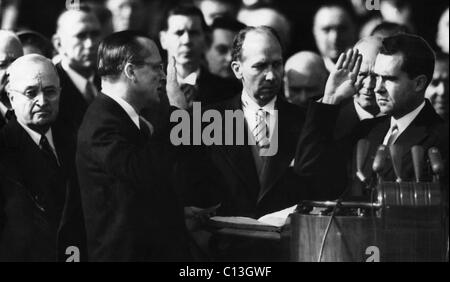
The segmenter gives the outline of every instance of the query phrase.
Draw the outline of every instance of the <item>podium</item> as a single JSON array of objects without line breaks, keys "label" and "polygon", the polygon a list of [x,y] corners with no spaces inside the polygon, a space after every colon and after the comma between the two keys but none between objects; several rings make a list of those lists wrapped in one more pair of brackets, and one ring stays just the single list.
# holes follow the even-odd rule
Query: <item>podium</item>
[{"label": "podium", "polygon": [[[290,260],[298,262],[374,262],[411,261],[448,261],[448,214],[447,197],[443,197],[440,185],[436,183],[406,183],[384,182],[377,186],[373,201],[369,203],[359,202],[302,202],[297,209],[296,213],[291,214],[282,233],[282,240],[285,247],[289,249],[290,255]],[[310,214],[315,210],[323,210],[319,213]]]}]

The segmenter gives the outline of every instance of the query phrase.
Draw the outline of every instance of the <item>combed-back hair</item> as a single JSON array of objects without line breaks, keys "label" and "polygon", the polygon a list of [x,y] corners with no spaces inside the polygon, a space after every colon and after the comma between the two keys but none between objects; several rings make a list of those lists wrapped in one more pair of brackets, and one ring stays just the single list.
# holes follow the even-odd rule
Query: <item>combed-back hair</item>
[{"label": "combed-back hair", "polygon": [[248,27],[242,30],[235,36],[232,47],[232,60],[234,61],[238,61],[242,59],[242,47],[244,43],[246,37],[249,32],[253,32],[253,31],[265,33],[274,36],[282,48],[283,51],[283,45],[278,34],[273,28],[266,26],[259,26],[257,27]]},{"label": "combed-back hair", "polygon": [[140,65],[144,63],[143,51],[144,49],[142,45],[138,40],[140,38],[150,38],[141,32],[127,30],[114,33],[108,36],[100,43],[98,51],[98,60],[97,64],[98,70],[98,74],[103,77],[118,77],[124,69],[126,64],[129,63]]},{"label": "combed-back hair", "polygon": [[427,42],[421,37],[416,35],[400,33],[396,35],[389,37],[383,39],[382,46],[379,54],[388,55],[402,54],[403,59],[402,70],[406,72],[411,80],[412,79],[420,75],[426,75],[429,84],[431,81],[433,76],[435,61],[435,53]]}]

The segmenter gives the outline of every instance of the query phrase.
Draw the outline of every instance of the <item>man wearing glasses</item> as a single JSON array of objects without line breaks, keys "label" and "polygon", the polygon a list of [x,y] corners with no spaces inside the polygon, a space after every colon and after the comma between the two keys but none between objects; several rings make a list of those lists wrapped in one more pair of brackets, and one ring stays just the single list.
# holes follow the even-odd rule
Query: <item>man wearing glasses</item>
[{"label": "man wearing glasses", "polygon": [[[5,125],[0,133],[0,261],[54,261],[63,259],[66,248],[73,245],[80,253],[82,248],[83,228],[79,192],[74,179],[75,136],[57,122],[59,108],[60,84],[57,72],[51,61],[40,55],[26,55],[13,62],[7,72],[6,91],[16,118]],[[70,204],[66,201],[66,197],[72,200]]]}]

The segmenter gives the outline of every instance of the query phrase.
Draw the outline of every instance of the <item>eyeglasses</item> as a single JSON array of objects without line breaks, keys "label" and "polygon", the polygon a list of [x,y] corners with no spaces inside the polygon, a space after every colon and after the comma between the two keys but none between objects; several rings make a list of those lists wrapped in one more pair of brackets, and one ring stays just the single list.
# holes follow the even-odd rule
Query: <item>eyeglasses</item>
[{"label": "eyeglasses", "polygon": [[41,89],[38,88],[34,89],[28,89],[23,92],[24,91],[22,91],[11,89],[6,90],[14,92],[19,93],[25,97],[29,100],[35,100],[41,92],[45,98],[52,100],[59,96],[60,92],[61,92],[61,88],[55,88]]}]

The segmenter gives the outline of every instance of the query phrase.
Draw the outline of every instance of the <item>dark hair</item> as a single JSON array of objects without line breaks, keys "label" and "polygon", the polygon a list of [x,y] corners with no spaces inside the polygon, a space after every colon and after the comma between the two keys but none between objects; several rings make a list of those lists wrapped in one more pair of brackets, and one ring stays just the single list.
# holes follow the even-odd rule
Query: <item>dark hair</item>
[{"label": "dark hair", "polygon": [[29,30],[21,30],[16,33],[21,42],[24,47],[28,45],[35,47],[41,51],[44,56],[50,59],[53,57],[53,53],[54,51],[52,43],[45,37],[41,34],[37,32]]},{"label": "dark hair", "polygon": [[169,19],[171,16],[180,15],[190,17],[198,17],[200,20],[203,31],[208,32],[209,28],[205,21],[204,17],[200,9],[190,4],[181,4],[169,10],[165,18],[162,23],[162,30],[167,31],[168,29],[168,23]]},{"label": "dark hair", "polygon": [[395,35],[399,33],[411,33],[410,29],[407,26],[395,23],[389,22],[383,22],[379,24],[373,29],[373,30],[370,35],[372,36],[376,36],[389,37]]},{"label": "dark hair", "polygon": [[273,28],[266,26],[260,26],[256,27],[248,27],[242,30],[238,33],[234,39],[232,47],[232,59],[233,61],[237,61],[242,59],[242,47],[244,43],[246,37],[248,33],[254,31],[258,32],[262,32],[274,36],[282,48],[281,47],[282,51],[283,49],[282,43],[278,34]]},{"label": "dark hair", "polygon": [[143,46],[138,40],[138,38],[148,38],[145,34],[135,31],[126,30],[124,31],[114,33],[106,37],[100,44],[98,51],[98,60],[97,64],[98,68],[98,74],[103,77],[116,77],[120,75],[124,69],[124,68],[127,63],[142,64],[145,58],[143,58]]},{"label": "dark hair", "polygon": [[213,31],[216,29],[222,29],[229,30],[234,32],[238,32],[241,30],[246,28],[247,26],[244,24],[235,19],[228,17],[219,17],[215,19],[210,27],[211,31]]},{"label": "dark hair", "polygon": [[330,8],[335,7],[339,8],[343,10],[349,15],[350,19],[353,23],[357,23],[357,16],[355,11],[353,7],[350,3],[350,1],[334,0],[328,0],[324,1],[321,1],[321,3],[317,8],[314,13],[314,18],[316,17],[317,13],[321,10],[325,8]]},{"label": "dark hair", "polygon": [[410,34],[398,34],[393,36],[383,39],[382,46],[380,50],[380,54],[387,55],[401,54],[403,58],[402,70],[406,72],[411,79],[412,79],[420,75],[426,75],[429,84],[433,76],[435,61],[435,53],[426,41],[421,37]]}]

